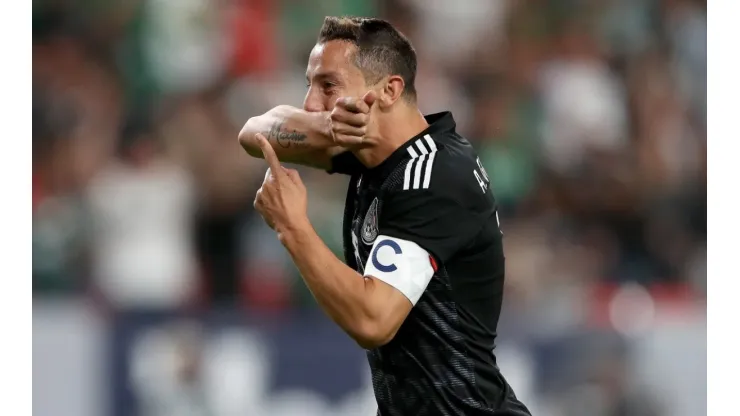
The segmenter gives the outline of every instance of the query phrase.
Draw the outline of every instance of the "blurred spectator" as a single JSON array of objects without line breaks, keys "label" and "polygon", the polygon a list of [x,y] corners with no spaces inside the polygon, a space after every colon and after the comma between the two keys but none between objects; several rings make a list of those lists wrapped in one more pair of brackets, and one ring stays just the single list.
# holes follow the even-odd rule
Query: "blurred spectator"
[{"label": "blurred spectator", "polygon": [[[430,59],[430,65],[453,66],[458,62],[462,61],[474,50],[481,38],[487,35],[487,47],[494,51],[504,40],[501,33],[507,16],[507,9],[511,2],[507,0],[494,1],[480,0],[462,0],[451,2],[444,0],[404,0],[410,8],[418,23],[413,32],[408,34],[414,42],[415,47],[420,54]],[[439,30],[443,27],[455,28],[455,30]],[[393,13],[392,8],[388,13]]]},{"label": "blurred spectator", "polygon": [[242,0],[240,1],[228,1],[220,12],[229,31],[229,42],[232,46],[232,54],[230,62],[230,75],[239,76],[257,73],[265,76],[271,71],[275,70],[277,65],[278,45],[275,27],[275,3],[268,0]]},{"label": "blurred spectator", "polygon": [[548,166],[565,175],[581,166],[588,153],[593,151],[622,152],[628,144],[627,138],[626,97],[620,82],[601,58],[595,39],[585,21],[574,20],[566,22],[557,37],[551,59],[542,67],[542,98],[546,112],[543,139],[544,153]]},{"label": "blurred spectator", "polygon": [[[467,0],[278,0],[39,0],[33,2],[33,286],[36,296],[98,292],[114,307],[179,309],[197,299],[207,312],[237,304],[242,317],[258,310],[307,317],[317,306],[282,246],[251,206],[264,175],[265,163],[247,156],[235,140],[242,123],[278,104],[301,105],[306,92],[303,73],[323,17],[327,15],[381,15],[409,35],[419,54],[417,85],[424,112],[453,111],[460,131],[476,147],[498,201],[507,259],[507,280],[501,331],[524,360],[535,362],[525,345],[550,342],[561,346],[531,353],[539,358],[530,375],[520,370],[520,379],[534,382],[525,391],[541,403],[532,406],[545,415],[645,415],[680,414],[675,398],[656,403],[649,391],[639,392],[630,348],[620,348],[641,338],[615,339],[602,332],[606,325],[611,333],[657,322],[653,309],[702,310],[706,287],[706,2],[697,0],[505,1]],[[161,336],[135,375],[148,414],[231,414],[217,406],[278,409],[327,414],[328,405],[300,393],[270,397],[266,369],[252,371],[260,390],[244,392],[204,373],[199,347],[214,341],[199,328],[184,326]],[[309,169],[300,169],[309,192],[309,215],[319,235],[338,256],[342,257],[341,222],[347,178]],[[629,304],[615,322],[612,309],[624,284],[635,284],[646,309]],[[218,372],[238,379],[247,371],[235,370],[241,348],[218,359]],[[167,379],[152,379],[145,369],[160,360]],[[310,325],[300,337],[321,337]],[[589,334],[557,341],[575,331]],[[269,322],[269,333],[281,325]]]},{"label": "blurred spectator", "polygon": [[706,117],[707,103],[706,99],[707,65],[707,27],[706,2],[694,0],[663,0],[661,2],[666,33],[674,54],[674,62],[680,73],[681,81],[680,86],[685,95],[689,98],[692,104],[692,115],[706,126]]},{"label": "blurred spectator", "polygon": [[228,25],[219,12],[216,3],[208,0],[148,0],[146,4],[146,19],[144,33],[146,57],[151,66],[154,78],[163,93],[186,93],[203,90],[214,85],[227,71],[233,43],[225,29]]},{"label": "blurred spectator", "polygon": [[96,176],[87,191],[93,228],[92,240],[94,284],[112,305],[119,308],[142,307],[162,308],[179,306],[192,299],[198,286],[192,236],[192,225],[195,207],[195,197],[193,183],[189,173],[174,162],[164,153],[161,140],[149,114],[131,117],[123,128],[119,157],[113,160]]},{"label": "blurred spectator", "polygon": [[[250,204],[265,165],[244,155],[233,138],[246,118],[281,103],[300,105],[304,93],[302,72],[318,26],[326,14],[383,14],[413,39],[419,54],[418,89],[428,112],[453,109],[461,132],[471,138],[492,181],[509,245],[510,288],[532,302],[543,292],[554,298],[560,287],[581,287],[608,281],[636,281],[644,283],[691,282],[699,288],[705,248],[706,139],[705,135],[706,23],[705,3],[689,0],[573,2],[454,2],[323,0],[319,2],[247,0],[209,2],[201,0],[142,0],[107,2],[34,2],[34,85],[37,90],[34,139],[34,283],[53,281],[83,287],[88,257],[85,217],[117,209],[104,195],[120,192],[129,198],[167,186],[180,191],[151,198],[174,213],[167,244],[154,250],[174,253],[156,260],[164,270],[130,264],[105,271],[106,278],[136,286],[126,270],[137,267],[168,275],[173,293],[155,295],[180,302],[198,288],[215,302],[241,300],[252,306],[288,308],[292,302],[313,304],[280,245],[266,242]],[[122,115],[156,107],[166,111],[162,123],[145,130],[158,132],[162,152],[152,152],[150,161],[139,165],[113,157]],[[310,216],[324,239],[341,255],[339,220],[344,185],[341,178],[304,172],[312,197]],[[97,200],[88,214],[79,193],[87,187]],[[143,183],[136,188],[122,185],[130,181]],[[99,263],[101,246],[95,243],[96,258]],[[128,220],[147,222],[138,214]],[[119,241],[133,248],[144,245]]]},{"label": "blurred spectator", "polygon": [[70,137],[76,125],[75,116],[70,109],[61,102],[52,98],[37,90],[34,96],[33,121],[33,188],[32,192],[33,220],[33,259],[32,263],[34,290],[43,292],[52,291],[67,291],[81,288],[81,275],[85,245],[85,214],[81,200],[75,196],[75,183],[71,169]]},{"label": "blurred spectator", "polygon": [[197,190],[199,204],[192,224],[198,260],[206,279],[204,286],[206,293],[216,301],[233,301],[237,299],[240,291],[243,268],[247,267],[248,259],[241,259],[241,228],[253,212],[251,198],[263,177],[263,172],[255,173],[256,160],[245,158],[236,140],[237,130],[228,123],[220,103],[208,96],[202,95],[178,100],[164,127],[165,139],[170,149],[191,173]]}]

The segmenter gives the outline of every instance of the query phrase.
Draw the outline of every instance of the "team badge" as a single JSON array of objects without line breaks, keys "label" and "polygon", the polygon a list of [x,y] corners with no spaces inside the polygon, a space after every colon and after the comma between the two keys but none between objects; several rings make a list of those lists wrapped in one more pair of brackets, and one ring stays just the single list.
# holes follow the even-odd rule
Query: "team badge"
[{"label": "team badge", "polygon": [[378,235],[378,217],[377,212],[378,200],[376,197],[371,204],[368,210],[363,223],[361,233],[362,239],[365,244],[372,245],[374,241]]}]

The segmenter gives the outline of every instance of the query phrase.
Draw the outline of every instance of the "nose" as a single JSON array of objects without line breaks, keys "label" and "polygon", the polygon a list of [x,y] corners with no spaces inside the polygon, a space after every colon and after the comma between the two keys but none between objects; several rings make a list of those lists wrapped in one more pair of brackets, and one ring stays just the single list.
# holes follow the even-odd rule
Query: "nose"
[{"label": "nose", "polygon": [[319,95],[317,90],[313,88],[309,88],[305,97],[303,105],[303,109],[309,112],[320,112],[325,110],[324,105]]}]

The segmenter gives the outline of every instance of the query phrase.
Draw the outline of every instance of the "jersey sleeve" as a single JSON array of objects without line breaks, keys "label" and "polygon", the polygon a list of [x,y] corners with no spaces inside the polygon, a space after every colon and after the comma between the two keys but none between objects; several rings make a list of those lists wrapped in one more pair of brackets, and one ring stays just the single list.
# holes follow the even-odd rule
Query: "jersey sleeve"
[{"label": "jersey sleeve", "polygon": [[351,151],[344,151],[335,155],[331,159],[331,168],[327,171],[329,174],[340,173],[338,174],[352,175],[360,173],[366,168],[364,166]]},{"label": "jersey sleeve", "polygon": [[451,197],[436,194],[432,192],[420,192],[414,191],[404,194],[398,194],[384,203],[379,226],[379,234],[415,242],[429,252],[439,263],[444,263],[470,242],[480,230],[478,216],[470,212]]},{"label": "jersey sleeve", "polygon": [[[411,180],[398,181],[402,184],[394,190],[389,191],[384,198],[379,220],[379,234],[411,241],[428,251],[439,263],[444,263],[466,246],[480,233],[486,220],[495,214],[495,203],[489,190],[481,189],[474,173],[475,163],[466,159],[458,160],[439,154],[433,165],[428,163],[419,172],[431,171],[431,180],[421,180],[418,187],[415,187],[414,169],[405,169],[404,173],[411,170]],[[414,167],[420,162],[412,160]]]},{"label": "jersey sleeve", "polygon": [[[439,154],[437,158],[414,158],[398,168],[390,180],[395,186],[383,192],[377,220],[377,235],[364,269],[366,276],[372,276],[400,290],[414,305],[422,295],[437,269],[462,250],[469,246],[485,228],[486,223],[495,213],[495,203],[489,189],[481,186],[474,172],[476,162],[463,158],[454,159],[448,155]],[[363,225],[363,232],[373,235],[372,224]]]},{"label": "jersey sleeve", "polygon": [[425,291],[439,264],[443,264],[469,243],[482,230],[477,216],[449,196],[426,190],[415,190],[407,192],[394,194],[384,201],[378,225],[378,236],[375,240],[364,269],[365,275],[374,277],[394,287],[406,296],[414,306]]}]

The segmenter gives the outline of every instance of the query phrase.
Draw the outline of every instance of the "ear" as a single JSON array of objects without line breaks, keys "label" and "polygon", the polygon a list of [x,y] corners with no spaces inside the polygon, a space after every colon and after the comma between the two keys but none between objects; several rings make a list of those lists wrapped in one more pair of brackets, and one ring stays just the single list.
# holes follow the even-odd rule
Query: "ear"
[{"label": "ear", "polygon": [[381,107],[389,107],[399,100],[405,88],[405,83],[402,77],[395,75],[390,75],[385,81],[380,95],[378,100]]}]

